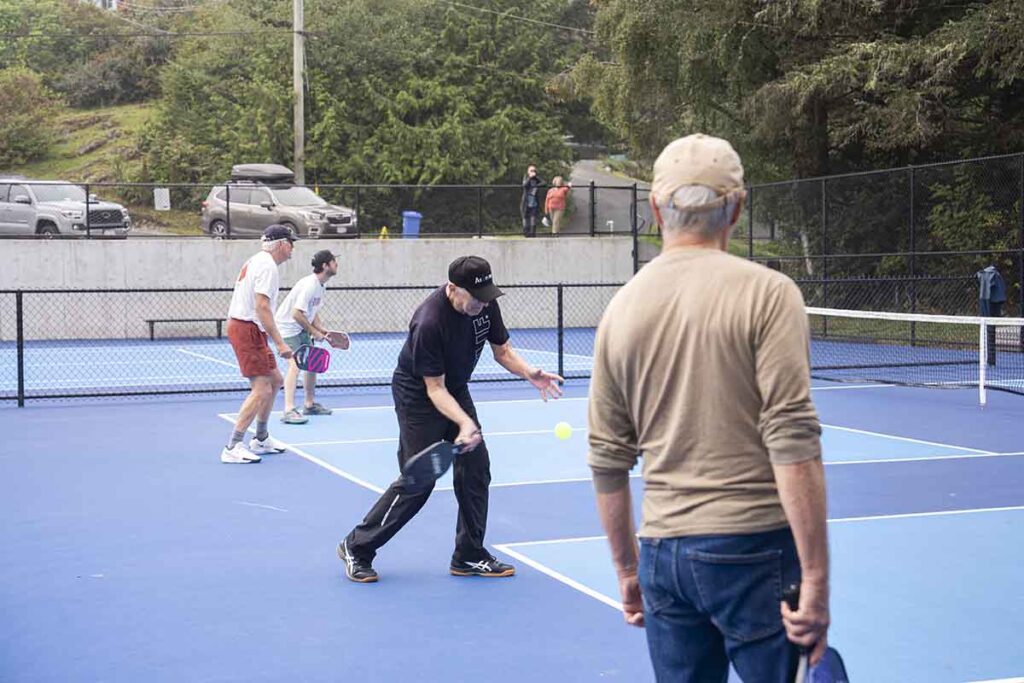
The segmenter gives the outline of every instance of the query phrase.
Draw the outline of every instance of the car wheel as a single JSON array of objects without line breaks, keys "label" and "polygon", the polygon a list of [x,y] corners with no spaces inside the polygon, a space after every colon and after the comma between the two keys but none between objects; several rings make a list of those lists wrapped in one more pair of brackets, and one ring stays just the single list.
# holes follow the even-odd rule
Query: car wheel
[{"label": "car wheel", "polygon": [[53,223],[42,223],[37,228],[37,235],[45,239],[52,239],[54,236],[59,234],[58,228]]},{"label": "car wheel", "polygon": [[225,222],[220,220],[216,220],[210,223],[209,231],[211,238],[221,240],[227,238],[227,226]]},{"label": "car wheel", "polygon": [[288,222],[279,223],[289,229],[293,234],[297,236],[301,236],[295,224]]}]

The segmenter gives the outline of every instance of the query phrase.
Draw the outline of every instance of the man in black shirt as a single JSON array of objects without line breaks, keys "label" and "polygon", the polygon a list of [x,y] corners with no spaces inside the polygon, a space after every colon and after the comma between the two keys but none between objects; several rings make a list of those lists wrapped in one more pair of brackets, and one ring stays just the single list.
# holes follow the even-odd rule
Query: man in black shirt
[{"label": "man in black shirt", "polygon": [[[504,293],[494,284],[490,264],[478,256],[463,256],[450,263],[447,283],[431,293],[415,312],[392,379],[392,391],[399,428],[398,460],[401,468],[409,458],[441,438],[464,446],[453,463],[454,489],[459,505],[455,547],[450,566],[451,575],[502,577],[513,576],[515,568],[494,558],[484,547],[490,477],[489,456],[478,422],[468,383],[486,342],[490,343],[495,361],[512,373],[527,380],[540,391],[542,399],[561,396],[560,376],[532,367],[513,350],[496,299]],[[362,521],[338,546],[338,556],[345,562],[347,578],[360,583],[376,582],[379,577],[371,565],[377,550],[395,535],[423,507],[433,487],[423,492],[407,491],[400,477],[393,482]]]}]

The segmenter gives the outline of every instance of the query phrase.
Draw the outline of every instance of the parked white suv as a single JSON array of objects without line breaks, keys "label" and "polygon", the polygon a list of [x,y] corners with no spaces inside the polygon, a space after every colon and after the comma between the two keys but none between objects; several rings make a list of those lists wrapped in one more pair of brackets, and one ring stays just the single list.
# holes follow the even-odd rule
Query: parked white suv
[{"label": "parked white suv", "polygon": [[131,229],[131,221],[128,211],[120,204],[98,200],[93,194],[88,197],[83,187],[62,181],[43,181],[0,177],[0,235],[36,235],[46,237],[61,235],[83,235],[89,234],[125,237]]}]

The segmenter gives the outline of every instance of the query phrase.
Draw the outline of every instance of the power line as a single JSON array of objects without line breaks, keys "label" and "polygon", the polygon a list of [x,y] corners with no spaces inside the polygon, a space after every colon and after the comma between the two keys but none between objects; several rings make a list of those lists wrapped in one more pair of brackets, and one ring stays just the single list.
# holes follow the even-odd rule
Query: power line
[{"label": "power line", "polygon": [[563,30],[591,35],[596,35],[596,32],[588,29],[563,25],[529,18],[521,15],[468,5],[452,0],[442,0],[440,1],[455,7],[485,13],[493,14],[505,18]]},{"label": "power line", "polygon": [[[102,39],[144,37],[161,37],[165,38],[184,37],[211,37],[244,36],[264,34],[292,34],[291,29],[259,29],[261,30],[237,31],[219,31],[201,32],[152,30],[144,32],[87,33],[14,33],[0,34],[0,38],[15,40],[22,39],[71,38]],[[319,36],[325,34],[310,32],[303,32],[308,36]]]}]

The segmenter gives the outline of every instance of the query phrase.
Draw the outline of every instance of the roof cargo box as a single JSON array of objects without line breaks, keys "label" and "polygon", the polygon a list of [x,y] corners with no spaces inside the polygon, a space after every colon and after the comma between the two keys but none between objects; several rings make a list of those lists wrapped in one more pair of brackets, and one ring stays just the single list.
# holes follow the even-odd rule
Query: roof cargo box
[{"label": "roof cargo box", "polygon": [[294,173],[287,167],[276,164],[255,163],[257,164],[240,164],[232,166],[230,178],[236,181],[242,180],[257,181],[267,183],[294,183]]}]

